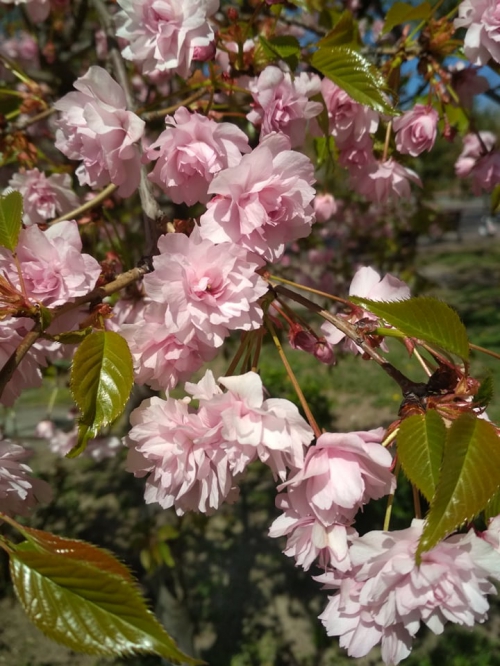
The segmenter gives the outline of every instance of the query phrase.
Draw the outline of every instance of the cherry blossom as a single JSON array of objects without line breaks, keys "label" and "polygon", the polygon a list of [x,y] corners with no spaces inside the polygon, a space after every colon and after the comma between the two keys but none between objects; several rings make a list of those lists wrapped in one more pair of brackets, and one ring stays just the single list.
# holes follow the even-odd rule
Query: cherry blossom
[{"label": "cherry blossom", "polygon": [[376,112],[371,109],[356,102],[343,90],[327,78],[324,78],[321,83],[322,94],[325,101],[330,123],[330,130],[340,148],[345,145],[360,141],[368,134],[374,133],[377,129],[379,120]]},{"label": "cherry blossom", "polygon": [[338,206],[333,196],[329,193],[316,194],[313,204],[316,220],[318,222],[326,222],[337,212]]},{"label": "cherry blossom", "polygon": [[83,161],[76,171],[80,184],[100,188],[112,183],[118,186],[118,193],[124,197],[130,196],[138,187],[140,176],[140,157],[137,143],[143,135],[145,123],[131,111],[127,111],[125,95],[122,89],[102,67],[92,66],[83,77],[78,78],[74,85],[77,91],[69,93],[53,104],[55,108],[63,113],[57,123],[58,127],[55,145],[68,158]]},{"label": "cherry blossom", "polygon": [[[380,274],[371,267],[361,267],[354,276],[349,289],[349,296],[356,296],[376,301],[389,301],[402,300],[410,298],[410,290],[404,282],[389,274],[381,278]],[[347,336],[330,322],[325,322],[321,328],[327,341],[333,344],[337,344]],[[340,315],[354,324],[362,319],[377,321],[377,317],[371,313],[361,308],[356,308],[348,315]],[[345,349],[355,353],[363,351],[351,340],[346,338]]]},{"label": "cherry blossom", "polygon": [[118,0],[122,10],[117,13],[116,18],[118,26],[117,35],[130,42],[122,52],[124,57],[140,64],[144,74],[151,74],[157,71],[178,74],[185,78],[189,76],[192,60],[196,57],[200,59],[200,50],[212,46],[214,39],[214,32],[207,19],[219,9],[219,0]]},{"label": "cherry blossom", "polygon": [[411,197],[410,181],[422,187],[421,180],[415,172],[397,162],[394,159],[390,158],[385,161],[377,161],[371,162],[365,167],[358,169],[351,173],[351,183],[359,193],[363,195],[368,199],[376,203],[383,204],[390,200],[397,200],[401,198],[408,199]]},{"label": "cherry blossom", "polygon": [[354,540],[350,548],[350,556],[353,567],[347,576],[328,573],[318,579],[329,587],[339,589],[339,593],[331,598],[320,618],[330,636],[340,636],[340,644],[353,657],[361,657],[367,654],[375,644],[381,642],[383,662],[387,664],[397,664],[410,654],[413,639],[423,621],[434,634],[441,634],[447,621],[470,627],[486,620],[489,606],[486,595],[497,592],[490,579],[500,579],[500,554],[472,531],[447,538],[429,551],[422,553],[420,566],[415,562],[415,554],[423,526],[423,521],[414,520],[411,527],[403,531],[373,532]]},{"label": "cherry blossom", "polygon": [[165,305],[164,320],[168,330],[179,335],[178,331],[187,331],[189,340],[189,333],[194,327],[198,339],[214,347],[220,346],[230,330],[251,330],[259,327],[262,322],[262,311],[258,303],[259,298],[267,292],[267,284],[254,271],[263,264],[258,258],[249,256],[243,248],[232,243],[214,244],[209,240],[201,238],[199,228],[195,228],[190,237],[180,234],[169,234],[161,237],[158,242],[160,254],[153,258],[154,271],[144,277],[144,282],[147,293],[151,300]]},{"label": "cherry blossom", "polygon": [[436,110],[431,107],[419,104],[416,104],[412,109],[393,121],[393,127],[396,134],[396,147],[399,152],[403,154],[408,154],[415,157],[421,154],[422,152],[431,150],[434,144],[437,133],[437,123],[439,119],[439,115]]},{"label": "cherry blossom", "polygon": [[[40,387],[42,383],[42,378],[40,367],[46,365],[44,354],[39,353],[36,348],[32,348],[21,361],[15,370],[11,379],[7,384],[1,396],[0,403],[10,408],[23,391],[27,389]],[[17,349],[25,334],[33,328],[34,323],[31,319],[20,317],[15,318],[8,318],[0,320],[0,368],[3,368],[11,355]]]},{"label": "cherry blossom", "polygon": [[78,198],[72,189],[71,177],[67,174],[53,174],[47,177],[44,173],[35,168],[24,173],[15,173],[8,184],[23,195],[23,221],[26,226],[43,223],[48,220],[56,217],[60,214],[64,214],[76,208],[79,204]]},{"label": "cherry blossom", "polygon": [[261,139],[273,132],[281,132],[289,138],[292,148],[302,145],[305,139],[307,121],[321,113],[323,107],[321,103],[312,101],[308,98],[321,93],[321,82],[318,76],[302,72],[292,79],[291,75],[274,66],[268,66],[261,73],[258,78],[248,81],[248,88],[252,94],[254,100],[253,109],[247,116],[248,120],[260,128],[260,135]]},{"label": "cherry blossom", "polygon": [[286,243],[309,235],[314,218],[311,203],[316,193],[311,186],[314,182],[314,168],[309,158],[298,152],[289,150],[289,142],[285,136],[274,133],[268,136],[248,155],[244,155],[239,165],[220,172],[211,183],[208,193],[217,195],[208,203],[207,211],[201,218],[201,236],[215,243],[230,242],[237,243],[271,261],[281,258]]},{"label": "cherry blossom", "polygon": [[169,398],[165,400],[153,397],[132,412],[130,419],[132,428],[124,442],[130,449],[126,468],[139,477],[149,474],[146,484],[145,503],[157,502],[164,508],[174,507],[180,516],[186,511],[193,510],[209,513],[218,508],[223,501],[234,501],[237,495],[230,469],[228,456],[222,445],[221,425],[208,429],[199,415],[190,411],[187,403]]},{"label": "cherry blossom", "polygon": [[281,493],[276,500],[276,506],[284,512],[274,521],[269,530],[269,536],[275,538],[286,536],[287,538],[284,554],[295,559],[297,565],[308,571],[314,561],[318,559],[318,565],[325,569],[332,567],[340,571],[345,572],[351,570],[351,563],[349,549],[350,544],[357,535],[356,530],[352,527],[337,523],[325,525],[314,516],[303,493]]},{"label": "cherry blossom", "polygon": [[500,181],[500,152],[493,149],[497,141],[495,135],[490,132],[478,132],[480,133],[471,134],[464,136],[464,147],[455,164],[455,172],[458,177],[464,178],[470,176],[472,180],[472,187],[475,194],[479,195],[482,190],[491,191]]},{"label": "cherry blossom", "polygon": [[[61,305],[87,293],[94,287],[101,271],[99,263],[92,257],[81,252],[82,244],[76,221],[63,221],[42,231],[35,225],[21,231],[16,250],[16,254],[21,268],[25,292],[28,298],[48,306]],[[12,284],[19,288],[19,276],[11,251],[0,247],[0,268],[9,278]]]},{"label": "cherry blossom", "polygon": [[464,51],[467,58],[475,65],[486,65],[491,58],[500,63],[500,7],[497,0],[464,0],[458,7],[458,17],[454,22],[455,28],[468,28],[464,41]]},{"label": "cherry blossom", "polygon": [[225,168],[237,166],[241,159],[241,153],[250,152],[247,136],[232,123],[218,123],[197,113],[190,113],[184,106],[176,111],[175,115],[166,117],[167,128],[147,150],[146,155],[149,160],[157,160],[154,169],[150,175],[150,179],[166,192],[175,203],[185,203],[190,206],[197,202],[207,203],[209,199],[208,187],[215,175]]},{"label": "cherry blossom", "polygon": [[12,516],[18,515],[25,516],[39,502],[48,503],[51,499],[52,493],[49,485],[44,481],[31,476],[32,470],[24,461],[30,454],[25,448],[6,439],[0,439],[0,511]]},{"label": "cherry blossom", "polygon": [[395,490],[395,478],[391,472],[392,456],[384,447],[380,446],[384,432],[383,427],[372,431],[344,433],[323,433],[318,439],[316,445],[308,449],[303,466],[296,473],[280,486],[279,490],[286,488],[291,496],[298,492],[303,492],[312,514],[325,525],[331,525],[335,523],[351,524],[358,510],[372,499],[377,499]]}]

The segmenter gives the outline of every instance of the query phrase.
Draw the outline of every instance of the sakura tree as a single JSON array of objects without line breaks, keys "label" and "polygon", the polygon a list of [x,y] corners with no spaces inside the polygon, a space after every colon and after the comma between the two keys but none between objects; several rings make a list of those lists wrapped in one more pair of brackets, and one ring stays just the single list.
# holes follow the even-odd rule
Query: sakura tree
[{"label": "sakura tree", "polygon": [[[62,455],[104,457],[128,448],[126,471],[144,479],[144,502],[177,512],[215,513],[223,503],[237,502],[241,477],[256,460],[269,467],[276,483],[277,519],[269,525],[269,536],[281,540],[286,554],[327,589],[320,621],[352,658],[364,656],[379,643],[385,664],[397,664],[409,655],[421,625],[440,635],[448,622],[470,627],[487,619],[490,595],[500,577],[500,430],[485,413],[492,398],[491,382],[470,374],[470,349],[499,356],[471,342],[457,312],[440,300],[411,294],[410,286],[394,275],[345,257],[355,235],[375,244],[377,229],[392,239],[427,207],[420,161],[441,137],[464,146],[455,164],[456,177],[468,180],[474,193],[490,192],[493,213],[500,207],[500,155],[495,134],[476,128],[474,96],[490,91],[489,76],[500,68],[500,6],[496,0],[378,3],[350,1],[220,3],[216,0],[131,0],[105,1],[2,0],[0,55],[0,146],[3,193],[0,198],[0,391],[2,404],[11,407],[24,391],[41,386],[46,369],[62,358],[71,362],[70,385],[78,415],[69,434],[49,420],[38,424],[37,434]],[[32,621],[49,636],[74,649],[107,656],[151,651],[177,663],[201,663],[183,653],[147,608],[127,567],[104,549],[29,527],[16,519],[50,498],[51,487],[33,476],[20,443],[0,440],[0,515],[25,541],[1,537],[18,597]],[[392,378],[402,402],[390,425],[366,431],[328,432],[313,412],[287,357],[287,345],[311,356],[311,363],[334,364],[347,351]],[[268,391],[259,370],[262,346],[269,343],[285,367],[302,408]],[[412,485],[415,517],[404,530],[391,529],[391,513],[403,475]],[[358,533],[356,520],[365,505],[387,496],[385,520],[366,533]],[[415,368],[423,369],[426,381],[413,380],[388,359],[388,342],[403,345]],[[226,349],[232,356],[224,375],[215,377],[212,363]],[[145,386],[150,396],[134,406],[128,401],[134,384]],[[129,423],[120,442],[112,424],[125,412]]]}]

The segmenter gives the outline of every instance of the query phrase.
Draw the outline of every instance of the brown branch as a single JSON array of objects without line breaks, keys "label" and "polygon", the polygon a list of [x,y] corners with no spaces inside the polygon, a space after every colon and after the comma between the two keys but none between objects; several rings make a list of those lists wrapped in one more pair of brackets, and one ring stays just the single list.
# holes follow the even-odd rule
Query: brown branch
[{"label": "brown branch", "polygon": [[[120,275],[113,281],[105,285],[97,287],[87,294],[75,299],[74,301],[62,305],[48,310],[51,316],[50,321],[53,321],[67,312],[77,308],[83,304],[95,301],[99,301],[108,296],[122,289],[143,277],[149,270],[145,267],[137,267],[126,272]],[[37,322],[34,328],[26,334],[0,371],[0,399],[6,386],[12,377],[16,369],[31,348],[41,336],[43,332],[43,328],[40,322]]]}]

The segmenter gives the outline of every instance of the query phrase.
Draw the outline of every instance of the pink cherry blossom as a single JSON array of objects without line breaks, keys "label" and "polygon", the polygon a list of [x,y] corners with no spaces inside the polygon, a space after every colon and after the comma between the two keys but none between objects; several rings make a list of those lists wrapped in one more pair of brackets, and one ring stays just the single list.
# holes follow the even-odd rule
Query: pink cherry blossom
[{"label": "pink cherry blossom", "polygon": [[487,65],[490,58],[500,63],[500,7],[497,0],[464,0],[458,7],[458,17],[454,22],[455,28],[468,28],[464,41],[464,51],[467,58],[475,65]]},{"label": "pink cherry blossom", "polygon": [[[76,221],[63,221],[42,231],[35,225],[21,231],[16,250],[22,273],[25,291],[28,298],[48,306],[61,305],[87,293],[94,287],[101,271],[99,263],[92,257],[81,252],[82,244]],[[0,247],[0,269],[6,273],[13,284],[19,289],[19,276],[11,251]]]},{"label": "pink cherry blossom", "polygon": [[[300,414],[296,406],[288,400],[276,398],[264,399],[264,392],[261,377],[256,373],[250,372],[240,376],[222,377],[218,381],[229,391],[230,407],[221,412],[224,439],[244,447],[253,447],[260,460],[270,467],[276,477],[285,479],[287,468],[294,469],[301,467],[304,459],[304,449],[312,441],[313,431]],[[208,410],[208,405],[204,403],[204,407]]]},{"label": "pink cherry blossom", "polygon": [[148,476],[145,495],[146,503],[158,502],[164,509],[174,506],[179,515],[191,510],[209,513],[218,508],[223,501],[234,501],[238,495],[230,469],[229,459],[223,445],[220,423],[212,428],[208,428],[200,416],[189,409],[187,402],[169,398],[165,400],[153,397],[132,412],[130,420],[133,426],[124,442],[130,448],[127,465],[128,471],[133,471],[136,476]]},{"label": "pink cherry blossom", "polygon": [[137,384],[146,384],[155,390],[165,390],[175,388],[179,382],[189,379],[204,363],[213,359],[216,353],[216,348],[197,339],[194,328],[189,335],[185,330],[179,338],[167,329],[164,322],[159,322],[152,306],[148,306],[145,311],[143,319],[135,324],[123,325],[118,329],[122,336],[127,340],[132,356],[134,364],[134,378]]},{"label": "pink cherry blossom", "polygon": [[315,214],[317,222],[327,222],[337,211],[338,206],[333,196],[329,193],[321,193],[316,195],[313,204]]},{"label": "pink cherry blossom", "polygon": [[330,130],[340,149],[347,143],[351,144],[360,141],[368,134],[372,134],[377,130],[379,119],[377,113],[371,109],[356,102],[342,89],[325,77],[321,84],[322,94],[325,101],[330,123]]},{"label": "pink cherry blossom", "polygon": [[305,139],[307,121],[320,114],[323,108],[322,103],[310,101],[310,97],[320,94],[321,88],[321,83],[318,76],[302,72],[292,79],[290,73],[285,72],[274,66],[268,66],[261,73],[258,78],[248,81],[248,87],[254,99],[252,111],[247,115],[248,120],[260,128],[260,135],[261,139],[273,132],[281,132],[289,138],[292,148],[302,145]]},{"label": "pink cherry blossom", "polygon": [[437,123],[439,119],[439,115],[436,110],[431,107],[419,104],[416,104],[412,109],[393,121],[393,127],[396,134],[396,147],[399,152],[403,154],[408,154],[415,157],[421,154],[422,152],[431,150],[434,144],[437,133]]},{"label": "pink cherry blossom", "polygon": [[476,195],[480,194],[482,190],[491,191],[500,181],[500,152],[494,149],[497,141],[495,135],[490,132],[480,132],[467,135],[464,139],[464,147],[455,164],[455,172],[458,177],[462,178],[471,177],[473,190]]},{"label": "pink cherry blossom", "polygon": [[263,264],[255,257],[250,257],[242,247],[232,243],[215,244],[201,237],[197,226],[190,237],[180,234],[169,234],[161,237],[158,242],[160,254],[153,258],[154,271],[144,277],[144,282],[147,293],[151,300],[166,306],[164,320],[168,330],[179,335],[179,331],[190,331],[194,328],[198,339],[213,347],[219,347],[230,330],[250,330],[258,328],[262,322],[262,311],[257,301],[267,292],[267,283],[254,272]]},{"label": "pink cherry blossom", "polygon": [[147,150],[146,155],[149,160],[157,160],[154,169],[150,175],[150,179],[166,192],[175,203],[185,203],[190,206],[197,202],[205,203],[209,201],[208,187],[214,176],[224,169],[236,166],[241,160],[241,153],[250,152],[247,136],[232,123],[218,123],[198,113],[190,113],[184,106],[176,111],[175,115],[166,117],[167,128]]},{"label": "pink cherry blossom", "polygon": [[297,492],[303,492],[312,514],[326,526],[337,523],[350,524],[360,508],[372,499],[377,499],[388,494],[395,489],[395,478],[391,471],[392,456],[381,444],[384,432],[383,427],[372,431],[344,433],[324,433],[318,439],[316,445],[308,449],[303,467],[278,488],[287,488],[289,494],[293,496]]},{"label": "pink cherry blossom", "polygon": [[376,161],[363,168],[357,170],[351,173],[351,184],[357,191],[371,201],[376,203],[383,204],[389,200],[403,198],[409,200],[411,196],[410,181],[422,187],[421,180],[415,172],[408,168],[403,166],[390,157],[389,159],[383,162]]},{"label": "pink cherry blossom", "polygon": [[26,226],[42,223],[56,217],[60,214],[64,214],[76,208],[79,204],[78,198],[72,190],[71,177],[67,174],[54,174],[47,176],[36,168],[22,173],[15,173],[8,184],[23,195],[23,221]]},{"label": "pink cherry blossom", "polygon": [[[40,387],[42,383],[42,375],[39,367],[47,365],[43,356],[37,349],[32,348],[21,361],[14,372],[13,376],[4,389],[0,399],[0,403],[10,408],[23,391],[27,389]],[[34,323],[31,319],[20,317],[8,318],[0,320],[0,369],[4,367],[12,353],[17,349],[25,334],[33,328]]]},{"label": "pink cherry blossom", "polygon": [[19,515],[24,516],[39,502],[47,503],[51,500],[52,494],[50,487],[45,481],[31,477],[32,469],[23,461],[31,455],[25,448],[6,439],[0,441],[0,511],[11,516]]},{"label": "pink cherry blossom", "polygon": [[495,593],[496,589],[489,579],[500,579],[500,554],[472,531],[447,538],[432,549],[422,554],[420,566],[415,563],[415,553],[423,526],[423,521],[414,520],[411,527],[405,530],[388,532],[371,532],[353,541],[350,552],[353,568],[347,576],[328,573],[319,579],[330,587],[339,588],[339,593],[331,598],[320,618],[330,636],[340,636],[340,646],[346,648],[349,655],[356,658],[366,655],[374,645],[381,642],[383,662],[387,664],[397,664],[410,654],[412,641],[423,621],[434,634],[441,634],[447,621],[470,627],[486,620],[489,606],[485,595]]},{"label": "pink cherry blossom", "polygon": [[[35,68],[39,68],[39,50],[37,41],[28,33],[24,31],[18,31],[14,36],[8,39],[3,38],[0,42],[0,53],[17,62],[24,67],[29,66]],[[15,76],[1,64],[0,66],[0,78],[7,80],[15,80]]]},{"label": "pink cherry blossom", "polygon": [[215,243],[231,242],[240,244],[251,252],[255,252],[270,261],[280,258],[284,252],[284,244],[309,235],[314,218],[311,203],[316,193],[311,186],[314,182],[314,168],[309,158],[298,152],[289,150],[289,141],[284,135],[270,134],[249,155],[245,155],[238,166],[224,170],[215,177],[209,188],[209,193],[218,195],[208,203],[207,211],[201,218],[201,236]]},{"label": "pink cherry blossom", "polygon": [[333,567],[342,572],[350,571],[351,565],[349,550],[350,543],[358,535],[354,528],[341,524],[325,525],[315,517],[303,493],[281,493],[276,500],[276,506],[284,512],[274,521],[269,530],[269,537],[274,538],[286,536],[287,538],[284,554],[295,559],[297,565],[307,571],[316,559],[319,565],[323,568]]},{"label": "pink cherry blossom", "polygon": [[[406,284],[391,274],[386,274],[382,279],[379,273],[370,267],[361,267],[354,276],[349,289],[349,295],[361,297],[376,301],[387,301],[404,300],[410,298],[410,290]],[[327,341],[332,344],[337,344],[345,338],[345,334],[329,322],[325,322],[321,328]],[[377,317],[365,310],[360,308],[352,311],[350,315],[339,315],[346,318],[351,324],[363,319],[369,319],[376,321]],[[355,353],[363,351],[351,340],[346,340],[345,348]]]},{"label": "pink cherry blossom", "polygon": [[140,64],[144,74],[150,74],[157,71],[175,73],[184,78],[188,77],[195,53],[199,56],[200,50],[212,46],[214,39],[214,32],[207,19],[219,9],[219,0],[118,0],[122,10],[117,13],[116,18],[118,25],[117,35],[130,42],[122,52],[124,57]]},{"label": "pink cherry blossom", "polygon": [[118,193],[124,197],[130,196],[138,187],[140,176],[140,157],[137,143],[143,135],[145,124],[140,118],[126,108],[125,94],[122,89],[102,67],[93,66],[73,84],[77,91],[69,93],[55,103],[54,107],[63,113],[57,123],[58,127],[55,146],[69,158],[83,161],[76,171],[80,184],[100,188],[112,183],[118,186]]}]

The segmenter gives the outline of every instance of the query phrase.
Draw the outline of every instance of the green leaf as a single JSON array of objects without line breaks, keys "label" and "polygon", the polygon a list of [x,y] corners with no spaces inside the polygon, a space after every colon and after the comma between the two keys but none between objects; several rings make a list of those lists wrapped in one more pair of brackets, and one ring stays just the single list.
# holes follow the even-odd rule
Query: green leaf
[{"label": "green leaf", "polygon": [[441,416],[434,410],[430,410],[423,414],[413,415],[403,421],[398,432],[397,441],[398,457],[401,463],[403,470],[411,483],[415,485],[426,499],[430,502],[434,496],[439,477],[447,431],[445,424]]},{"label": "green leaf", "polygon": [[61,554],[68,558],[83,561],[89,565],[97,566],[101,571],[105,571],[135,583],[135,580],[127,566],[122,563],[110,552],[106,550],[95,546],[84,541],[65,538],[51,533],[20,525],[19,528],[23,535],[37,550],[55,554]]},{"label": "green leaf", "polygon": [[352,46],[354,48],[359,47],[361,43],[358,26],[350,12],[346,10],[343,12],[331,31],[317,43],[318,47],[326,47],[348,45]]},{"label": "green leaf", "polygon": [[494,426],[490,423],[470,413],[464,413],[449,427],[444,452],[441,473],[417,552],[417,557],[421,553],[430,549],[459,526],[483,510],[500,486],[500,439]]},{"label": "green leaf", "polygon": [[320,48],[311,56],[311,65],[341,88],[347,92],[350,97],[356,101],[382,113],[395,114],[394,110],[383,94],[387,87],[386,83],[381,74],[372,66],[368,60],[351,48],[346,46],[329,46]]},{"label": "green leaf", "polygon": [[494,384],[492,374],[486,376],[484,380],[481,383],[477,392],[474,397],[474,402],[477,406],[482,407],[487,407],[493,398],[494,394]]},{"label": "green leaf", "polygon": [[[111,555],[96,548],[91,562],[85,561],[94,547],[87,543],[83,549],[80,542],[74,541],[70,548],[71,554],[39,549],[36,542],[22,542],[10,555],[10,567],[13,584],[17,595],[28,616],[35,625],[50,638],[76,651],[105,656],[127,656],[137,653],[150,653],[159,655],[175,663],[197,664],[202,663],[183,654],[147,607],[134,581],[130,580],[129,574],[122,576],[119,571],[123,565],[116,560],[116,570],[110,572],[108,563]],[[81,550],[82,560],[75,555]]]},{"label": "green leaf", "polygon": [[22,227],[23,199],[21,194],[14,190],[5,195],[0,195],[0,246],[4,247],[13,252],[17,246],[19,234]]},{"label": "green leaf", "polygon": [[488,503],[484,511],[484,517],[486,521],[499,515],[500,515],[500,491],[497,491]]},{"label": "green leaf", "polygon": [[293,70],[297,67],[301,50],[300,44],[295,37],[283,35],[273,37],[269,40],[262,36],[259,37],[260,42],[267,56],[274,59],[279,59],[284,60]]},{"label": "green leaf", "polygon": [[383,29],[382,30],[382,34],[386,33],[396,26],[413,20],[424,20],[430,18],[432,11],[432,7],[429,2],[423,2],[416,6],[401,2],[395,2],[390,8],[387,13]]},{"label": "green leaf", "polygon": [[[470,124],[470,120],[468,114],[462,107],[451,104],[444,104],[444,110],[448,124],[462,134],[466,133]],[[442,121],[441,132],[445,126],[444,120]]]},{"label": "green leaf", "polygon": [[73,360],[70,378],[70,388],[74,399],[81,412],[77,447],[69,454],[72,458],[84,449],[88,439],[96,436],[100,428],[108,425],[121,414],[127,402],[133,383],[133,366],[132,357],[127,343],[123,337],[113,331],[99,331],[87,336],[78,347]]},{"label": "green leaf", "polygon": [[393,302],[375,301],[353,296],[349,299],[354,303],[359,304],[391,325],[398,329],[407,336],[435,345],[466,360],[469,356],[469,344],[466,330],[457,313],[449,306],[440,300],[429,297],[417,297]]},{"label": "green leaf", "polygon": [[500,210],[500,184],[499,184],[497,185],[496,185],[492,192],[491,197],[491,213],[494,214],[498,213]]}]

